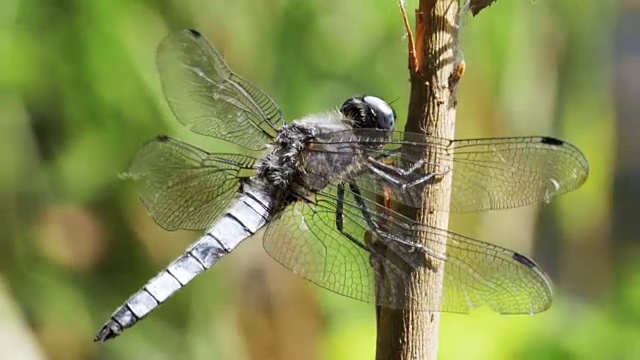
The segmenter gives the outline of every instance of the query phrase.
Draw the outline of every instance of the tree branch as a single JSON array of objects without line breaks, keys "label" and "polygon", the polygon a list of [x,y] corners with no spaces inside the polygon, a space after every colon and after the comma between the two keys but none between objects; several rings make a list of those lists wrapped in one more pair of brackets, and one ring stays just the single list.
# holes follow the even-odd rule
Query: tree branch
[{"label": "tree branch", "polygon": [[[409,45],[409,49],[415,49],[415,60],[410,51],[409,65],[411,89],[408,117],[405,131],[420,133],[430,136],[453,139],[456,109],[455,88],[464,71],[464,63],[458,58],[459,0],[420,0],[416,15],[415,46]],[[406,310],[377,307],[378,332],[376,360],[437,359],[440,313],[416,310],[425,307],[425,301],[432,308],[438,308],[443,282],[444,261],[429,259],[426,266],[415,270],[405,291],[408,305]],[[442,229],[448,228],[448,212],[433,210],[449,207],[451,187],[451,175],[446,175],[438,183],[425,187],[422,200],[422,208],[418,211],[400,206],[398,210],[422,224]],[[452,166],[432,153],[425,153],[428,163]],[[416,234],[415,242],[426,244],[423,234]],[[439,242],[442,248],[432,250],[445,253],[446,238]],[[383,271],[378,280],[381,287],[386,283]]]}]

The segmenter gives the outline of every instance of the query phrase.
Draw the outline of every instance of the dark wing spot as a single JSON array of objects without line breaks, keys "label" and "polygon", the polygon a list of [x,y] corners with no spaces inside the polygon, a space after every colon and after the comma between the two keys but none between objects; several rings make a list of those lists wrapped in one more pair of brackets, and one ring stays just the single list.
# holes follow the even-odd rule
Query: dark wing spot
[{"label": "dark wing spot", "polygon": [[157,137],[157,141],[162,142],[168,142],[170,139],[170,137],[166,135],[158,135]]},{"label": "dark wing spot", "polygon": [[195,38],[200,38],[202,36],[201,33],[194,29],[188,29],[188,32]]},{"label": "dark wing spot", "polygon": [[532,261],[532,260],[525,256],[521,254],[514,252],[513,256],[514,260],[515,260],[524,265],[530,268],[538,268],[538,265]]},{"label": "dark wing spot", "polygon": [[548,137],[544,137],[541,139],[541,143],[544,144],[550,145],[561,146],[565,144],[566,143],[562,140],[556,138]]}]

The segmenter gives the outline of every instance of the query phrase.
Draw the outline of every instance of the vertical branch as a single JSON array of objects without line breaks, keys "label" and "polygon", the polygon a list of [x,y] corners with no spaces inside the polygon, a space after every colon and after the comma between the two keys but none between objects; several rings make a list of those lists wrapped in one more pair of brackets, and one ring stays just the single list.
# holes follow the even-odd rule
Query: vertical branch
[{"label": "vertical branch", "polygon": [[[416,15],[415,44],[408,47],[416,52],[410,55],[409,63],[411,91],[407,124],[404,131],[424,134],[430,136],[453,139],[456,109],[455,88],[464,70],[464,63],[457,58],[459,15],[460,8],[458,0],[420,0]],[[444,260],[428,259],[427,266],[415,270],[405,291],[408,305],[406,310],[383,308],[377,308],[377,360],[437,359],[440,312],[419,311],[428,305],[429,309],[438,309],[443,288]],[[442,229],[448,228],[448,213],[433,209],[447,209],[450,201],[451,179],[450,173],[433,185],[425,187],[420,210],[399,207],[399,211],[425,225]],[[453,166],[433,153],[424,153],[424,157],[428,159],[429,164],[442,164],[440,168]],[[441,248],[432,250],[445,254],[446,238],[438,242]],[[424,233],[416,233],[414,242],[425,244]],[[381,287],[386,283],[383,271],[379,279]]]}]

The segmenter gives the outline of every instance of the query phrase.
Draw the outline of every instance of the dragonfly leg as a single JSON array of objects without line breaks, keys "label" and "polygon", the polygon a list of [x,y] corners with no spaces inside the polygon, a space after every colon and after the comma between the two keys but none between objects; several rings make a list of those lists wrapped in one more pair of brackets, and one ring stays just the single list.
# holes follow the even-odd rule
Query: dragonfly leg
[{"label": "dragonfly leg", "polygon": [[[412,164],[409,168],[405,169],[391,164],[388,164],[383,161],[370,157],[366,160],[374,166],[378,167],[384,170],[390,171],[402,176],[407,176],[413,174],[417,170],[426,165],[438,168],[443,166],[440,164],[427,162],[425,159],[421,159]],[[440,172],[441,171],[432,172],[435,174],[439,174],[446,173],[450,171],[449,167],[447,166],[447,170]]]},{"label": "dragonfly leg", "polygon": [[[344,228],[344,197],[345,193],[344,184],[342,183],[337,186],[336,213],[336,229],[344,236],[354,244],[359,247],[375,256],[379,257],[383,256],[380,250],[382,248],[378,245],[370,246],[364,245],[361,240],[356,239],[356,237],[348,232]],[[370,230],[372,234],[376,234],[376,238],[380,236],[380,230],[376,223],[374,222],[366,208],[363,209],[364,203],[362,203],[361,210]],[[415,244],[405,243],[411,247]],[[387,238],[391,235],[385,235]]]},{"label": "dragonfly leg", "polygon": [[450,168],[443,172],[437,172],[429,173],[426,175],[422,177],[408,183],[401,185],[402,190],[406,190],[407,189],[421,184],[427,181],[436,176],[443,176],[447,174],[447,173],[451,171],[451,169]]},{"label": "dragonfly leg", "polygon": [[355,245],[361,248],[366,251],[371,252],[362,242],[358,240],[352,235],[344,230],[344,184],[340,182],[337,186],[336,213],[336,218],[335,220],[336,228],[338,231]]},{"label": "dragonfly leg", "polygon": [[[441,176],[445,175],[451,171],[451,167],[448,166],[442,171],[429,172],[414,180],[408,181],[402,177],[408,177],[411,175],[415,175],[416,171],[426,165],[430,165],[439,168],[443,166],[439,164],[429,164],[423,159],[416,162],[406,170],[383,162],[373,158],[368,157],[367,167],[376,174],[397,187],[401,188],[403,190],[419,185],[428,181],[437,176]],[[396,177],[389,173],[394,173],[397,175],[401,176],[401,178]]]},{"label": "dragonfly leg", "polygon": [[[424,159],[422,159],[416,162],[407,169],[405,169],[392,165],[371,157],[370,156],[367,160],[373,165],[380,168],[384,170],[390,171],[402,176],[406,176],[409,175],[427,163]],[[434,165],[437,166],[437,164]]]},{"label": "dragonfly leg", "polygon": [[[384,259],[392,263],[397,267],[407,270],[414,267],[398,253],[389,247],[386,243],[379,241],[368,242],[364,244],[353,235],[344,230],[344,211],[344,197],[345,193],[344,184],[342,183],[337,186],[336,228],[340,233],[357,246],[368,252],[371,256],[370,260],[371,266],[377,269],[383,263],[379,262]],[[378,228],[371,218],[369,212],[365,210],[365,218],[371,231],[371,235],[379,233],[373,228]]]},{"label": "dragonfly leg", "polygon": [[[395,235],[394,233],[381,229],[379,225],[374,220],[356,183],[350,181],[349,186],[350,190],[354,195],[355,200],[370,230],[380,238],[392,240],[409,247],[409,251],[419,250],[435,258],[443,261],[447,261],[447,255],[436,253],[426,246],[411,241],[404,238],[401,234],[404,233],[409,233],[413,237],[413,229],[410,227],[406,227],[400,233],[400,235]],[[391,219],[384,219],[383,217],[382,222],[389,221],[394,221]],[[344,197],[344,188],[342,191],[342,200]],[[381,216],[385,217],[382,213]]]},{"label": "dragonfly leg", "polygon": [[396,178],[393,176],[382,170],[377,168],[374,166],[370,164],[366,164],[367,167],[377,175],[384,179],[388,182],[397,187],[402,187],[403,183],[403,180]]}]

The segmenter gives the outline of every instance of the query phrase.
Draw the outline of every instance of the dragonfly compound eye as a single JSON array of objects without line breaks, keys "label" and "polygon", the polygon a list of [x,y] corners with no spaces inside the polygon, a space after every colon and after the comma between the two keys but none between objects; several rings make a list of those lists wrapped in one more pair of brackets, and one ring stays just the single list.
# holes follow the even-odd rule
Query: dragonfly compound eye
[{"label": "dragonfly compound eye", "polygon": [[365,96],[363,100],[368,104],[372,112],[374,113],[376,121],[376,127],[383,130],[391,130],[395,123],[396,114],[392,107],[385,101],[377,97],[371,96]]}]

